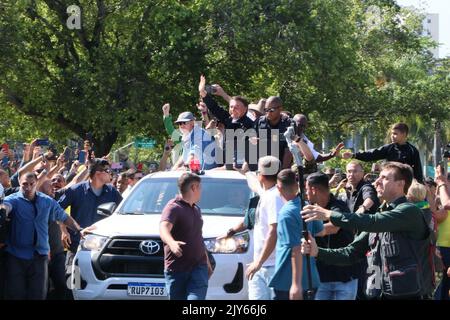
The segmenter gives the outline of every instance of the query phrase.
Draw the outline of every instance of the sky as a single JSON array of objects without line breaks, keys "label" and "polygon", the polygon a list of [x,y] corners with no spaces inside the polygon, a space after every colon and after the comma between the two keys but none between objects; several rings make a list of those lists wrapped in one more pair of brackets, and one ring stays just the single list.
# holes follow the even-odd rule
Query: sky
[{"label": "sky", "polygon": [[397,0],[397,3],[402,6],[413,6],[420,9],[424,9],[425,12],[430,13],[439,13],[439,43],[441,43],[439,50],[439,54],[440,58],[450,56],[450,0]]}]

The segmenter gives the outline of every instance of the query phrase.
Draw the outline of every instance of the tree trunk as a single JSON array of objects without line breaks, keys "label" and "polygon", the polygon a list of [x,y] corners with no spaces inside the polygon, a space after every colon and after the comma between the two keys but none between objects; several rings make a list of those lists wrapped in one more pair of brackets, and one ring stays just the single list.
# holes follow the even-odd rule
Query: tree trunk
[{"label": "tree trunk", "polygon": [[113,145],[116,141],[118,136],[118,132],[114,131],[109,133],[105,136],[101,138],[100,139],[95,137],[95,136],[92,138],[94,146],[93,147],[95,154],[96,158],[100,158],[107,155],[110,151]]}]

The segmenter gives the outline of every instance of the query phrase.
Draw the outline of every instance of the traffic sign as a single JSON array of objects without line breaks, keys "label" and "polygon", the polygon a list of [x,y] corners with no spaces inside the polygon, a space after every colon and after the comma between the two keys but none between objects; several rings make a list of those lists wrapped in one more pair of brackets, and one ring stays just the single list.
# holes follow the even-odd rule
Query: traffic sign
[{"label": "traffic sign", "polygon": [[134,141],[134,145],[136,148],[151,149],[155,147],[156,142],[154,139],[146,138],[136,138]]}]

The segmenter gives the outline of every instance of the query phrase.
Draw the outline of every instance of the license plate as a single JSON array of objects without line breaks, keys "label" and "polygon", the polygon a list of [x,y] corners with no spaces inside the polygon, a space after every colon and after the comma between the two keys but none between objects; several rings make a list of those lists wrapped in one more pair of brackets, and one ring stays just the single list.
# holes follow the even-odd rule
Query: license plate
[{"label": "license plate", "polygon": [[163,283],[128,283],[128,285],[127,292],[129,296],[167,296],[165,284]]}]

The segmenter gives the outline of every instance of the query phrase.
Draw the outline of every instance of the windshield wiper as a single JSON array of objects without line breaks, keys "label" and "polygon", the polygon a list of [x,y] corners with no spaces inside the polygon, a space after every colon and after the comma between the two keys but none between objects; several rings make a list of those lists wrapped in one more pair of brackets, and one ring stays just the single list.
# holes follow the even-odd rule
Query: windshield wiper
[{"label": "windshield wiper", "polygon": [[125,215],[142,215],[145,213],[139,212],[118,212],[118,214]]}]

